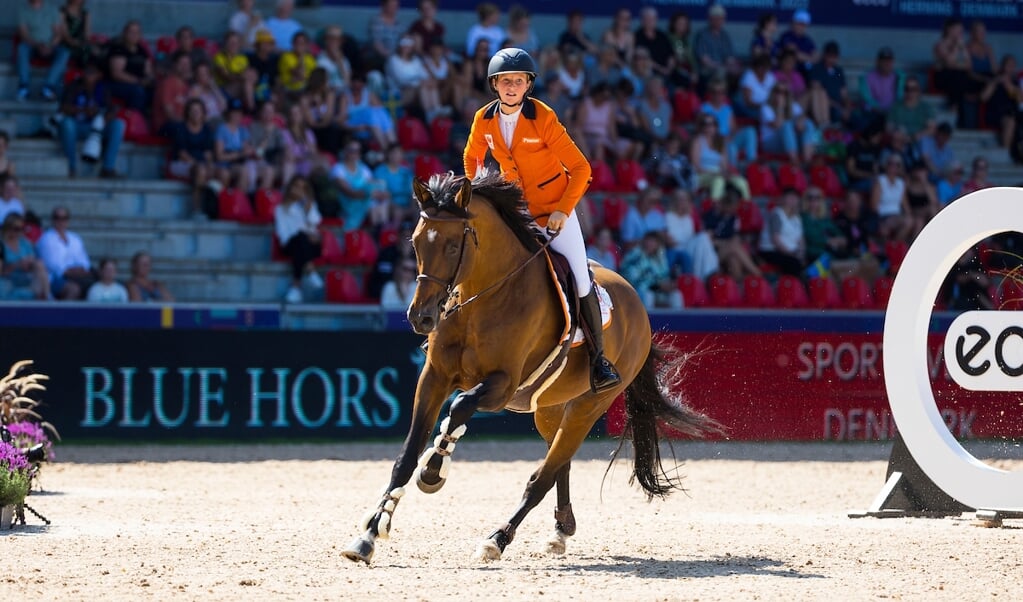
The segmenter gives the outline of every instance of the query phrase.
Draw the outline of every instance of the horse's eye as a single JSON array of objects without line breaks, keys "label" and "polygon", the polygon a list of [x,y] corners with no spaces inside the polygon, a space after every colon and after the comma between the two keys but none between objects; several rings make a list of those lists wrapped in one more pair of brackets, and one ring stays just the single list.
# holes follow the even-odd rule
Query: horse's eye
[{"label": "horse's eye", "polygon": [[457,255],[459,251],[459,246],[452,242],[450,242],[445,245],[444,253],[449,256],[453,256]]}]

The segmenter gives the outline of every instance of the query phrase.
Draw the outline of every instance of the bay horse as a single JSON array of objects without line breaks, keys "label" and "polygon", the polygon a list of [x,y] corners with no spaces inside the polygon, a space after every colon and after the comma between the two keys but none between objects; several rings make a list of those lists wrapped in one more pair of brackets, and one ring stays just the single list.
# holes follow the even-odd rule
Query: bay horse
[{"label": "bay horse", "polygon": [[[589,354],[585,347],[570,348],[563,335],[569,329],[561,305],[566,299],[553,281],[538,232],[527,213],[521,190],[498,174],[482,174],[473,181],[450,173],[412,182],[421,217],[412,237],[418,267],[417,286],[406,316],[416,333],[427,335],[427,357],[416,388],[411,425],[382,498],[362,523],[363,533],[342,553],[346,559],[370,563],[377,538],[388,539],[393,512],[414,472],[419,489],[432,494],[444,484],[456,441],[465,433],[468,420],[477,411],[496,412],[505,409],[533,412],[536,428],[548,445],[546,457],[529,479],[521,502],[509,520],[481,543],[476,553],[481,560],[498,560],[526,515],[556,485],[555,534],[547,550],[564,554],[566,538],[577,530],[569,495],[570,462],[594,425],[624,390],[627,423],[623,437],[630,438],[635,452],[632,477],[649,496],[666,496],[679,483],[665,471],[660,457],[658,420],[694,437],[719,430],[718,423],[671,397],[665,379],[681,358],[671,359],[653,343],[649,318],[637,293],[621,275],[592,263],[595,281],[607,291],[613,303],[613,317],[605,333],[605,354],[617,367],[623,379],[618,387],[598,393],[591,392]],[[446,399],[458,390],[431,448],[425,449]]]}]

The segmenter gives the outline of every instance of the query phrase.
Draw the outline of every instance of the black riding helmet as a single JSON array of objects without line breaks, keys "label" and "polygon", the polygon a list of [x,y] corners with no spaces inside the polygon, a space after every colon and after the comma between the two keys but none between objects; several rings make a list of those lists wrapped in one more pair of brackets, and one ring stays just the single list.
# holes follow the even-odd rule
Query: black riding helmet
[{"label": "black riding helmet", "polygon": [[538,71],[535,61],[526,51],[518,48],[505,48],[500,50],[490,59],[488,67],[488,80],[490,88],[496,95],[497,91],[495,86],[496,76],[507,73],[526,73],[529,77],[529,89],[524,94],[528,95],[532,90]]}]

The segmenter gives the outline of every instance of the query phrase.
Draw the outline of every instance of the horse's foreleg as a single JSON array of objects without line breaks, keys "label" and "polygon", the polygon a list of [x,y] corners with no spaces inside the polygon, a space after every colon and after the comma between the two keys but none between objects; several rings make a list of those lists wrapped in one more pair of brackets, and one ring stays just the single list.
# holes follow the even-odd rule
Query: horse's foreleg
[{"label": "horse's foreleg", "polygon": [[420,469],[417,475],[416,482],[419,489],[425,493],[435,493],[445,484],[450,469],[451,455],[457,442],[465,433],[467,429],[466,423],[480,407],[489,408],[505,402],[509,380],[505,373],[495,373],[490,375],[474,387],[456,396],[449,409],[449,414],[441,423],[439,433],[434,440],[434,445],[426,450],[421,456],[418,463]]},{"label": "horse's foreleg", "polygon": [[355,539],[349,547],[342,553],[344,557],[354,561],[369,563],[375,550],[375,539],[388,539],[393,514],[397,504],[405,492],[404,487],[411,478],[417,465],[417,457],[426,444],[437,420],[446,394],[442,385],[435,382],[428,369],[423,372],[417,389],[415,406],[410,428],[398,457],[393,466],[390,480],[376,508],[368,512],[361,524],[363,534]]},{"label": "horse's foreleg", "polygon": [[554,514],[555,518],[555,533],[548,542],[547,547],[548,552],[560,555],[565,553],[567,537],[574,535],[576,531],[576,523],[571,504],[569,490],[570,462],[562,467],[558,472],[555,479],[557,494],[557,502]]}]

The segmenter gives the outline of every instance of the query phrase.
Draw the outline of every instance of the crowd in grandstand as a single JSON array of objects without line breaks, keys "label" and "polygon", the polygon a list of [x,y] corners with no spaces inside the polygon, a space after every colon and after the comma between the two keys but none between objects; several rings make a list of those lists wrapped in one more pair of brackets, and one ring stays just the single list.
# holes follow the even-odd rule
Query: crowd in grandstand
[{"label": "crowd in grandstand", "polygon": [[[285,300],[295,302],[324,285],[314,262],[335,240],[329,229],[343,233],[342,245],[366,232],[380,251],[356,297],[398,307],[408,302],[415,276],[407,235],[418,215],[411,197],[411,178],[459,167],[473,112],[493,96],[486,78],[488,59],[503,46],[529,51],[540,65],[533,94],[554,108],[592,165],[593,183],[578,210],[591,257],[617,269],[637,287],[650,307],[678,308],[701,303],[693,286],[763,288],[855,280],[869,287],[892,276],[907,246],[940,208],[967,193],[990,185],[985,157],[956,157],[949,144],[957,128],[986,128],[1018,161],[1023,147],[1023,79],[1011,54],[999,57],[986,40],[984,23],[949,19],[933,48],[934,66],[926,73],[903,73],[888,46],[877,48],[875,66],[854,82],[846,76],[838,43],[814,38],[811,15],[805,10],[761,16],[748,40],[732,39],[722,5],[709,6],[706,25],[696,28],[684,10],[662,16],[655,7],[619,10],[600,37],[589,37],[583,12],[568,13],[565,28],[555,41],[538,38],[526,9],[483,2],[464,38],[446,30],[435,0],[419,0],[416,21],[399,19],[399,0],[383,0],[363,36],[330,22],[308,30],[293,17],[293,0],[278,0],[273,15],[259,15],[251,0],[239,0],[221,38],[199,38],[188,25],[155,40],[133,19],[118,32],[93,32],[85,0],[19,0],[16,63],[19,101],[59,100],[59,112],[51,121],[73,177],[80,175],[79,158],[97,165],[99,177],[115,178],[120,143],[130,129],[134,141],[168,146],[166,176],[189,182],[195,220],[263,218],[275,221],[275,249],[292,262],[292,283]],[[66,223],[69,212],[61,207],[35,247],[20,234],[34,217],[22,203],[6,136],[0,136],[0,174],[3,178],[2,225],[8,298],[92,298],[170,299],[165,287],[148,279],[149,256],[135,259],[125,296],[115,289],[116,263],[107,259],[94,267]],[[933,106],[921,98],[929,90],[943,93],[957,123],[936,122]],[[41,89],[30,89],[33,59],[47,64]],[[1011,237],[991,241],[989,246],[1017,244]],[[59,247],[62,262],[46,257]]]}]

